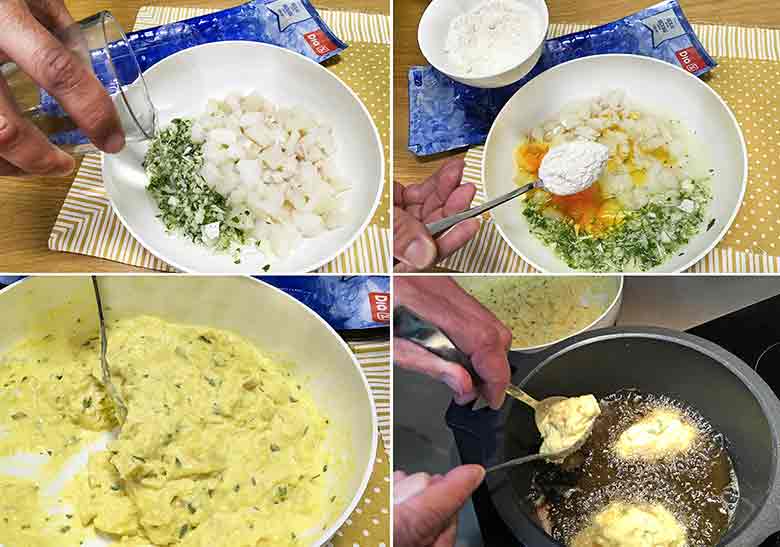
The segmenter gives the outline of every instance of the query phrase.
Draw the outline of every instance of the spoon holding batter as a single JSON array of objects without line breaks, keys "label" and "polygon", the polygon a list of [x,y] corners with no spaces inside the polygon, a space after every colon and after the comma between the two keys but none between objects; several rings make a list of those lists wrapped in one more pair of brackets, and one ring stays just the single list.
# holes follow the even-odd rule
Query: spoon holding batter
[{"label": "spoon holding batter", "polygon": [[[580,448],[590,436],[596,419],[601,413],[599,403],[592,394],[579,397],[549,397],[539,401],[532,397],[520,388],[511,384],[506,389],[506,394],[534,408],[536,425],[544,439],[538,456],[522,462],[543,458],[558,463]],[[460,364],[469,374],[475,386],[479,386],[483,382],[474,368],[470,358],[456,346],[443,331],[405,306],[399,306],[394,310],[393,321],[393,336],[405,339],[418,345],[446,360]],[[475,411],[487,405],[482,398],[474,406]]]},{"label": "spoon holding batter", "polygon": [[110,370],[107,358],[107,340],[104,315],[97,277],[92,275],[92,282],[95,295],[99,319],[99,323],[101,342],[101,350],[100,355],[101,363],[102,381],[112,399],[120,426],[125,422],[128,413],[127,408],[120,395],[116,387],[111,380]]}]

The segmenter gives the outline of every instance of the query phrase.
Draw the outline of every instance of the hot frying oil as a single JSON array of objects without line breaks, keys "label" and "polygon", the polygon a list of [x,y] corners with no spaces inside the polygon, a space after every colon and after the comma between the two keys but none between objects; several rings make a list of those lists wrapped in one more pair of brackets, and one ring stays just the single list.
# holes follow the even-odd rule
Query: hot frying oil
[{"label": "hot frying oil", "polygon": [[[689,547],[713,547],[727,531],[739,498],[738,484],[724,438],[697,411],[678,401],[662,396],[642,393],[634,390],[624,390],[601,400],[602,414],[596,422],[592,435],[579,452],[569,457],[563,465],[542,464],[535,473],[532,490],[533,498],[544,514],[549,533],[558,541],[568,545],[578,533],[588,526],[594,516],[611,502],[660,504],[673,513],[686,529]],[[684,453],[654,461],[621,459],[612,449],[620,434],[657,408],[666,408],[679,411],[683,418],[698,429],[698,435],[690,449]]]}]

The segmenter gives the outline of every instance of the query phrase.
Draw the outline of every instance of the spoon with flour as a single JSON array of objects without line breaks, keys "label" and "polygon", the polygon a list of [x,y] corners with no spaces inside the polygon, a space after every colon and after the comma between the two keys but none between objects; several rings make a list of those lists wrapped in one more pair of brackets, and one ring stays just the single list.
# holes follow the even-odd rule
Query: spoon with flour
[{"label": "spoon with flour", "polygon": [[542,189],[559,196],[568,196],[584,191],[594,184],[601,175],[609,157],[609,149],[604,145],[591,141],[571,141],[551,148],[544,157],[539,168],[539,179],[483,204],[426,225],[427,230],[434,237],[448,230],[462,221],[476,217],[533,189]]}]

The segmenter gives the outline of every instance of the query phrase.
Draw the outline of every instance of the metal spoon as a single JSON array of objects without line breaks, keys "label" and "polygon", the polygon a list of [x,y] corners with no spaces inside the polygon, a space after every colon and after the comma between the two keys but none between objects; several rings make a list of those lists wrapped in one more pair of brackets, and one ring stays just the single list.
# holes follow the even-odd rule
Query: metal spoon
[{"label": "metal spoon", "polygon": [[97,277],[92,275],[92,282],[97,304],[101,341],[101,352],[100,356],[101,362],[102,380],[113,402],[120,425],[124,424],[128,413],[127,408],[113,382],[112,384],[109,366],[107,359],[107,340],[103,308],[98,284]]},{"label": "metal spoon", "polygon": [[513,459],[486,469],[486,473],[520,465],[543,459],[555,463],[562,463],[566,458],[580,449],[585,443],[592,432],[595,422],[594,420],[590,425],[587,431],[572,445],[564,450],[551,454],[547,454],[539,453]]},{"label": "metal spoon", "polygon": [[598,169],[590,172],[581,180],[582,184],[574,188],[562,187],[548,178],[546,184],[541,178],[481,205],[426,225],[427,230],[434,238],[464,220],[475,217],[523,194],[535,188],[544,188],[550,193],[560,195],[569,195],[573,192],[580,192],[591,186],[601,176],[608,157],[608,148],[600,143],[585,141],[572,141],[555,146],[545,155],[539,171],[540,175],[544,172],[546,161],[552,156],[557,155],[559,160],[562,156],[567,159],[567,163],[575,167],[574,172],[579,173],[588,168],[594,158],[582,154],[582,148],[589,149],[592,153],[594,148],[603,155],[603,161]]},{"label": "metal spoon", "polygon": [[490,473],[496,471],[544,459],[552,461],[561,461],[573,452],[565,451],[555,454],[543,454],[539,453],[513,459],[486,469],[486,473]]},{"label": "metal spoon", "polygon": [[[393,336],[408,340],[424,348],[447,361],[459,363],[469,373],[475,386],[479,386],[482,381],[473,366],[469,357],[459,349],[455,345],[443,331],[402,304],[393,310]],[[551,410],[554,405],[568,398],[557,396],[549,397],[539,401],[532,397],[519,387],[511,384],[505,390],[506,394],[530,406],[534,410],[536,427],[541,430],[540,425]],[[538,459],[546,459],[552,461],[560,461],[580,448],[591,434],[595,422],[591,422],[590,426],[576,442],[565,450],[552,454],[539,454],[513,460],[505,464],[517,465]],[[481,397],[473,407],[476,410],[488,405]]]},{"label": "metal spoon", "polygon": [[444,218],[426,225],[428,232],[434,237],[448,230],[457,224],[465,220],[479,216],[484,213],[533,189],[543,187],[541,180],[536,181],[525,185],[476,207],[471,208],[461,212]]}]

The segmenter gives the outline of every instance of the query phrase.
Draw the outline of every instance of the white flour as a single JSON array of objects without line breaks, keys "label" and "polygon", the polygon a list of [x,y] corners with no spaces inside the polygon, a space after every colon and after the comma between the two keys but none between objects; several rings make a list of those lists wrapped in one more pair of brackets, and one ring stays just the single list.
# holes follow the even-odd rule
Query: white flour
[{"label": "white flour", "polygon": [[457,17],[451,21],[446,41],[445,49],[456,73],[475,77],[493,75],[513,67],[521,62],[530,55],[539,43],[541,28],[541,17],[526,5],[516,0],[483,0],[477,4],[475,8]]},{"label": "white flour", "polygon": [[538,173],[545,189],[554,194],[563,196],[578,193],[590,187],[600,177],[609,157],[609,148],[602,144],[590,141],[572,141],[553,147],[544,157],[540,166]]}]

